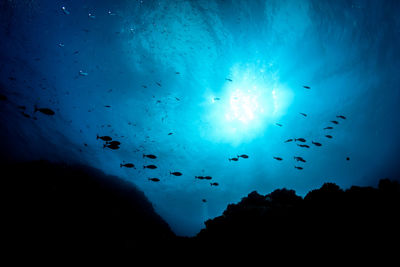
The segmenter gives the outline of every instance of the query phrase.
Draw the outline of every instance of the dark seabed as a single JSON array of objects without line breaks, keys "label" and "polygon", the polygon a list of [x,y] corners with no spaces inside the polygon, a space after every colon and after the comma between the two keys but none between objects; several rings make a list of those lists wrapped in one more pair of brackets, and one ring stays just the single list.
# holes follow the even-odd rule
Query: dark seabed
[{"label": "dark seabed", "polygon": [[[44,249],[55,243],[66,249],[67,244],[76,243],[78,250],[87,247],[120,251],[148,247],[155,250],[153,241],[163,244],[195,245],[203,241],[261,239],[267,236],[278,242],[278,232],[293,240],[305,240],[304,229],[316,240],[321,236],[312,231],[317,224],[338,228],[326,234],[332,238],[345,238],[353,233],[362,241],[366,222],[372,236],[384,228],[386,236],[398,236],[394,222],[399,211],[400,91],[400,1],[324,1],[320,0],[188,1],[106,1],[2,0],[0,6],[0,124],[2,177],[9,225],[15,227],[10,247],[18,250],[34,247],[39,236],[45,237]],[[249,221],[255,227],[248,233]]]}]

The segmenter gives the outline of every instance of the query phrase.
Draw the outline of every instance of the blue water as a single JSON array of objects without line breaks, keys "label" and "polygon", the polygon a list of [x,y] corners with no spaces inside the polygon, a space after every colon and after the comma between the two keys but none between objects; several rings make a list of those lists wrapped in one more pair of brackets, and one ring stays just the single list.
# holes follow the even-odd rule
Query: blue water
[{"label": "blue water", "polygon": [[[237,202],[254,189],[265,195],[277,188],[290,188],[302,195],[326,182],[334,182],[344,188],[354,185],[375,185],[382,177],[397,178],[400,140],[400,1],[309,1],[305,0],[229,1],[106,1],[2,0],[0,4],[0,93],[8,98],[0,103],[2,155],[9,160],[30,160],[41,159],[87,164],[132,182],[145,193],[157,211],[178,235],[194,236],[204,225],[205,220],[220,215],[229,203]],[[104,141],[96,139],[96,135],[110,137],[121,142],[120,149],[103,148]],[[302,142],[283,142],[294,138],[305,138],[310,148],[296,146]],[[54,110],[55,116],[34,111],[34,106]],[[134,163],[137,169],[121,168],[120,163]],[[236,161],[228,160],[242,154],[250,156]],[[157,169],[143,169],[143,165],[156,164]],[[143,154],[155,154],[157,159],[143,158]],[[199,180],[194,176],[209,176],[213,180]],[[294,156],[304,157],[305,163],[294,161]],[[169,172],[180,171],[182,176],[173,176]],[[159,183],[147,180],[154,177],[159,178]],[[321,147],[315,146],[312,141],[322,143]],[[330,125],[333,130],[323,130]],[[304,167],[300,171],[293,166]]]}]

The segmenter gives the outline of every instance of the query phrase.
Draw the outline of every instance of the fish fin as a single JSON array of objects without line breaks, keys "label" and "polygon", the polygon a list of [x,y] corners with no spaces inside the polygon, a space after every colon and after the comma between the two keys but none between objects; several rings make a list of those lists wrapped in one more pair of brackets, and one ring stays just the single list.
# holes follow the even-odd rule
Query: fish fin
[{"label": "fish fin", "polygon": [[120,165],[121,169],[123,165],[121,163]]}]

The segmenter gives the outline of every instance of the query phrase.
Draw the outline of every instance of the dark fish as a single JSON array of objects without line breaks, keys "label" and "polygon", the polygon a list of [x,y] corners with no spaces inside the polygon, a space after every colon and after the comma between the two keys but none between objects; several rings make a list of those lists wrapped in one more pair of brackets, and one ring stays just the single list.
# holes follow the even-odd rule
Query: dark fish
[{"label": "dark fish", "polygon": [[203,176],[195,176],[195,179],[199,179],[202,180],[206,178]]},{"label": "dark fish", "polygon": [[156,155],[148,154],[149,155],[143,154],[143,158],[148,157],[146,158],[155,159],[158,157],[154,156]]},{"label": "dark fish", "polygon": [[307,114],[303,113],[298,113],[304,116],[305,117],[307,117]]},{"label": "dark fish", "polygon": [[103,107],[110,108],[112,107],[110,105],[106,105]]},{"label": "dark fish", "polygon": [[213,179],[212,178],[211,176],[205,176],[204,179],[209,180]]},{"label": "dark fish", "polygon": [[305,142],[307,141],[303,138],[298,138],[296,139],[295,137],[294,141],[297,142],[295,141]]},{"label": "dark fish", "polygon": [[115,150],[120,148],[118,145],[106,144],[102,147],[105,148],[105,147]]},{"label": "dark fish", "polygon": [[331,122],[335,124],[339,124],[339,122],[334,120],[332,121]]},{"label": "dark fish", "polygon": [[308,145],[297,144],[299,147],[310,148]]},{"label": "dark fish", "polygon": [[179,101],[181,100],[177,97],[174,98],[178,101]]},{"label": "dark fish", "polygon": [[181,172],[170,172],[170,175],[179,176],[183,175],[182,174]]},{"label": "dark fish", "polygon": [[206,199],[202,199],[203,204],[204,203],[208,201]]},{"label": "dark fish", "polygon": [[214,99],[215,101],[219,101],[221,99],[219,97],[215,97]]},{"label": "dark fish", "polygon": [[232,82],[232,79],[226,78],[224,79],[231,82]]},{"label": "dark fish", "polygon": [[174,133],[171,132],[169,133],[168,134],[168,135],[172,135]]},{"label": "dark fish", "polygon": [[159,182],[161,180],[157,178],[148,178],[148,180],[155,182]]},{"label": "dark fish", "polygon": [[158,167],[154,165],[146,165],[148,166],[143,166],[143,168],[154,169],[155,169]]},{"label": "dark fish", "polygon": [[16,78],[12,76],[11,76],[7,78],[11,81],[16,81]]},{"label": "dark fish", "polygon": [[349,161],[351,159],[348,157],[346,157],[346,160]]},{"label": "dark fish", "polygon": [[346,119],[346,117],[342,115],[338,115],[336,116],[337,118]]},{"label": "dark fish", "polygon": [[125,163],[127,164],[120,164],[121,169],[122,167],[131,168],[135,168],[134,164],[130,163]]},{"label": "dark fish", "polygon": [[313,144],[317,146],[322,146],[322,144],[321,143],[312,141],[312,145]]},{"label": "dark fish", "polygon": [[238,158],[230,158],[227,160],[232,161],[238,161]]},{"label": "dark fish", "polygon": [[276,123],[276,125],[282,127],[283,125],[279,123]]},{"label": "dark fish", "polygon": [[328,138],[332,138],[332,136],[330,135],[324,135]]},{"label": "dark fish", "polygon": [[30,118],[30,115],[25,113],[26,112],[21,112],[22,115],[26,118]]},{"label": "dark fish", "polygon": [[301,157],[294,156],[294,158],[296,161],[300,161],[305,163],[307,161],[305,160]]},{"label": "dark fish", "polygon": [[119,146],[121,143],[118,141],[109,141],[111,142],[107,141],[106,144],[106,145]]},{"label": "dark fish", "polygon": [[209,184],[212,186],[216,186],[220,185],[216,182],[212,183]]},{"label": "dark fish", "polygon": [[158,82],[156,82],[157,85],[161,87],[162,85]]},{"label": "dark fish", "polygon": [[37,108],[35,105],[34,110],[34,112],[37,112],[38,111],[46,115],[54,115],[55,113],[54,111],[48,108]]},{"label": "dark fish", "polygon": [[328,130],[326,129],[330,130],[334,128],[330,126],[329,126],[327,127],[325,127],[324,130]]},{"label": "dark fish", "polygon": [[180,74],[180,72],[175,72],[175,74]]},{"label": "dark fish", "polygon": [[299,170],[302,170],[303,168],[302,167],[295,166],[293,167]]},{"label": "dark fish", "polygon": [[303,85],[304,88],[306,89],[310,89],[310,87],[308,86]]},{"label": "dark fish", "polygon": [[147,88],[147,86],[146,85],[142,85],[143,88]]},{"label": "dark fish", "polygon": [[2,101],[6,101],[7,99],[7,97],[5,95],[1,94],[0,95],[0,100]]},{"label": "dark fish", "polygon": [[284,160],[280,157],[272,157],[275,159],[279,161],[280,161]]},{"label": "dark fish", "polygon": [[96,138],[96,139],[100,139],[107,142],[112,140],[112,138],[108,136],[101,136],[97,135]]},{"label": "dark fish", "polygon": [[237,158],[241,157],[244,158],[249,158],[249,156],[245,154],[241,154],[243,155],[237,155]]},{"label": "dark fish", "polygon": [[294,139],[289,139],[285,141],[285,143],[290,142],[294,141],[292,140]]}]

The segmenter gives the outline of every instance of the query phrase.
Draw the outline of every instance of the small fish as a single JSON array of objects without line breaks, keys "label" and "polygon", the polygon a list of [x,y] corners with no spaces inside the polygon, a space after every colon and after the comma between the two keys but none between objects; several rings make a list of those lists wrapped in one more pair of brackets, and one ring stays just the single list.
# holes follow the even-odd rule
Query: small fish
[{"label": "small fish", "polygon": [[143,154],[143,158],[148,157],[146,158],[155,159],[158,157],[154,156],[156,155],[148,154],[149,155]]},{"label": "small fish", "polygon": [[62,43],[59,43],[58,45],[59,47],[63,47],[66,46]]},{"label": "small fish", "polygon": [[272,157],[275,159],[279,161],[280,161],[284,160],[280,157]]},{"label": "small fish", "polygon": [[54,111],[48,108],[37,108],[35,105],[34,110],[34,112],[37,112],[38,111],[46,115],[54,115],[55,113]]},{"label": "small fish", "polygon": [[155,82],[157,85],[161,87],[162,86],[161,83],[157,82]]},{"label": "small fish", "polygon": [[330,135],[325,135],[326,137],[331,139],[333,137]]},{"label": "small fish", "polygon": [[305,117],[307,117],[307,114],[303,113],[298,113],[304,116]]},{"label": "small fish", "polygon": [[67,7],[63,6],[61,8],[63,12],[65,15],[69,15],[71,13],[65,8]]},{"label": "small fish", "polygon": [[178,101],[179,101],[181,100],[177,97],[174,98]]},{"label": "small fish", "polygon": [[175,74],[179,75],[181,73],[179,72],[175,72]]},{"label": "small fish", "polygon": [[300,161],[305,163],[307,161],[305,160],[301,157],[294,156],[294,158],[296,161]]},{"label": "small fish", "polygon": [[202,199],[203,204],[204,203],[208,201],[206,199]]},{"label": "small fish", "polygon": [[143,88],[147,88],[147,86],[146,85],[142,85]]},{"label": "small fish", "polygon": [[302,86],[306,89],[310,89],[310,87],[305,85]]},{"label": "small fish", "polygon": [[108,145],[119,146],[121,143],[118,141],[106,141],[107,146]]},{"label": "small fish", "polygon": [[279,123],[276,123],[277,126],[282,127],[283,125]]},{"label": "small fish", "polygon": [[298,138],[296,139],[295,137],[294,141],[297,142],[295,141],[305,142],[307,141],[303,138]]},{"label": "small fish", "polygon": [[211,180],[213,178],[210,176],[205,176],[204,179],[207,180]]},{"label": "small fish", "polygon": [[80,77],[81,76],[88,76],[88,73],[81,70],[79,72]]},{"label": "small fish", "polygon": [[148,180],[155,182],[159,182],[161,180],[157,178],[148,178]]},{"label": "small fish", "polygon": [[100,139],[107,142],[111,141],[113,139],[109,136],[102,136],[96,135],[96,140]]},{"label": "small fish", "polygon": [[241,154],[243,155],[237,155],[237,158],[241,157],[244,158],[249,158],[249,156],[245,154]]},{"label": "small fish", "polygon": [[172,135],[174,133],[171,132],[169,133],[168,134],[168,135]]},{"label": "small fish", "polygon": [[338,115],[336,116],[337,118],[346,119],[346,117],[342,115]]},{"label": "small fish", "polygon": [[216,97],[212,100],[217,101],[221,100],[220,99],[219,97]]},{"label": "small fish", "polygon": [[154,165],[146,165],[148,166],[143,166],[144,170],[146,168],[151,169],[155,169],[158,167]]},{"label": "small fish", "polygon": [[312,145],[313,144],[317,146],[322,146],[322,144],[321,143],[312,141]]},{"label": "small fish", "polygon": [[170,175],[179,176],[183,175],[182,174],[181,172],[170,172]]},{"label": "small fish", "polygon": [[96,17],[94,14],[90,13],[88,13],[88,17],[92,19],[95,19]]},{"label": "small fish", "polygon": [[339,122],[334,120],[332,121],[331,122],[335,124],[339,124]]},{"label": "small fish", "polygon": [[228,81],[232,82],[232,79],[226,78],[224,79],[227,81]]},{"label": "small fish", "polygon": [[216,182],[212,183],[209,184],[212,186],[216,186],[220,185]]},{"label": "small fish", "polygon": [[106,105],[103,107],[110,108],[112,107],[110,105]]},{"label": "small fish", "polygon": [[135,168],[134,164],[130,163],[125,163],[127,164],[120,164],[121,169],[122,167],[131,168]]},{"label": "small fish", "polygon": [[293,167],[299,170],[303,170],[303,168],[298,166],[295,166]]},{"label": "small fish", "polygon": [[324,130],[330,130],[334,128],[330,126],[329,126],[327,127],[325,127]]},{"label": "small fish", "polygon": [[26,118],[30,118],[30,115],[25,113],[25,112],[22,111],[21,114]]},{"label": "small fish", "polygon": [[350,159],[350,157],[346,157],[346,160],[349,161]]},{"label": "small fish", "polygon": [[196,179],[202,180],[206,178],[203,176],[195,176],[195,180]]},{"label": "small fish", "polygon": [[285,141],[285,143],[290,142],[294,141],[292,140],[294,139],[289,139]]},{"label": "small fish", "polygon": [[116,14],[116,13],[109,11],[108,10],[108,14],[111,16],[115,16]]},{"label": "small fish", "polygon": [[304,144],[305,145],[299,144],[297,144],[299,147],[310,148],[309,146]]},{"label": "small fish", "polygon": [[7,96],[6,96],[2,94],[0,94],[0,100],[3,101],[7,101]]},{"label": "small fish", "polygon": [[230,158],[227,160],[232,161],[238,161],[238,158]]},{"label": "small fish", "polygon": [[114,150],[121,148],[117,145],[107,144],[102,147],[104,148],[106,147]]}]

